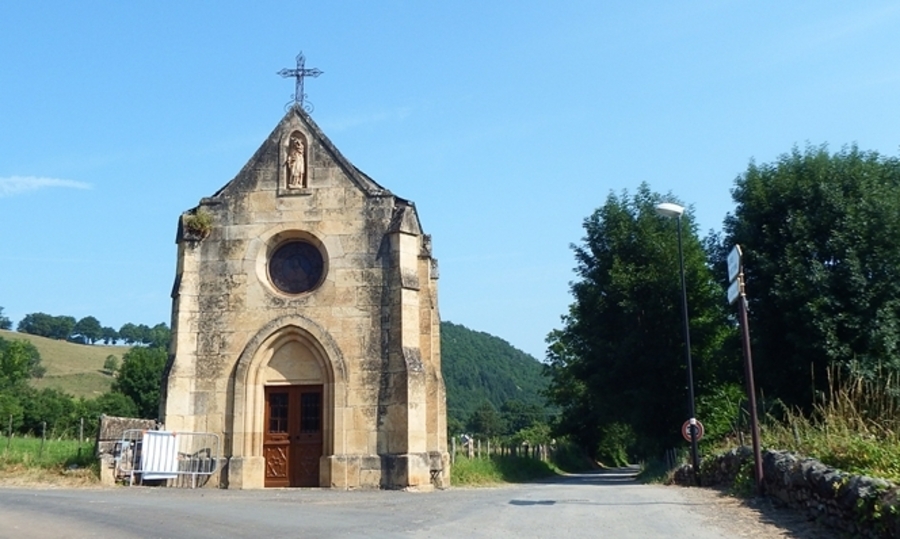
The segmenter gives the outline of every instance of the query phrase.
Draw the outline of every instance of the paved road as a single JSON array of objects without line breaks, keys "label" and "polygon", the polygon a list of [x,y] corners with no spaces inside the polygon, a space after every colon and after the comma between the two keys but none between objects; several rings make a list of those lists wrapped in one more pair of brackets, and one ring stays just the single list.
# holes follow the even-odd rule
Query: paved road
[{"label": "paved road", "polygon": [[722,539],[729,537],[725,532],[710,528],[681,489],[636,484],[628,470],[581,475],[546,483],[475,489],[456,488],[430,493],[387,491],[338,491],[314,489],[271,489],[259,491],[189,490],[138,487],[109,489],[36,489],[0,488],[0,538],[109,537],[119,539],[158,537],[200,538],[261,537],[348,538],[377,537],[425,538],[430,537],[489,538],[507,537],[622,538],[667,538]]}]

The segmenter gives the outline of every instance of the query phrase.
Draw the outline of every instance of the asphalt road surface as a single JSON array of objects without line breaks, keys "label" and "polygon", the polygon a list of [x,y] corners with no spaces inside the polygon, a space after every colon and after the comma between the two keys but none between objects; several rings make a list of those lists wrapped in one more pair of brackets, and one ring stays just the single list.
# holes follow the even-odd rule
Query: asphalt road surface
[{"label": "asphalt road surface", "polygon": [[474,489],[456,488],[428,493],[392,491],[342,491],[323,489],[272,489],[249,491],[167,489],[144,487],[124,487],[109,489],[40,489],[0,488],[0,538],[215,538],[248,537],[358,538],[367,537],[440,538],[561,537],[568,539],[593,538],[664,538],[723,539],[731,535],[712,527],[711,521],[702,517],[683,489],[635,483],[629,470],[580,475],[543,483]]}]

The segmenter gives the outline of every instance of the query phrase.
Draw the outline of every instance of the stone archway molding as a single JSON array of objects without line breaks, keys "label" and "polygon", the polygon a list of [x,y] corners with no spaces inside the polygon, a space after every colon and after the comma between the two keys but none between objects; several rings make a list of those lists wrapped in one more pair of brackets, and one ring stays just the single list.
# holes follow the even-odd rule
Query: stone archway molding
[{"label": "stone archway molding", "polygon": [[347,405],[347,369],[340,349],[333,337],[320,325],[301,315],[289,315],[272,320],[256,333],[248,342],[240,356],[232,374],[230,388],[232,406],[228,427],[231,432],[231,452],[229,460],[228,485],[233,488],[263,488],[264,464],[262,455],[264,404],[264,385],[263,374],[274,352],[288,341],[297,341],[309,349],[319,364],[324,376],[323,392],[324,424],[323,450],[324,456],[334,454],[336,449],[343,451],[343,437],[334,435],[343,431],[343,412]]}]

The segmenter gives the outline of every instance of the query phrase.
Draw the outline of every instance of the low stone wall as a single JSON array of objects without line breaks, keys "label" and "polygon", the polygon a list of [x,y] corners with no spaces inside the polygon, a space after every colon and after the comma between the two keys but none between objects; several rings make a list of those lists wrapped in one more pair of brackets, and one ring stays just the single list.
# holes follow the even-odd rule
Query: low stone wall
[{"label": "low stone wall", "polygon": [[114,453],[116,444],[121,440],[125,430],[155,430],[160,426],[156,420],[129,418],[101,415],[95,444],[95,454],[100,464],[100,480],[103,485],[111,486],[115,484],[117,479],[115,472],[115,457]]},{"label": "low stone wall", "polygon": [[[763,453],[763,482],[766,495],[805,514],[809,519],[818,521],[828,526],[849,533],[852,537],[886,538],[900,538],[900,487],[880,479],[846,473],[827,466],[815,459],[800,457],[792,453],[768,450]],[[749,448],[743,447],[705,460],[701,464],[701,478],[705,486],[734,485],[736,481],[753,483],[753,455]],[[685,485],[693,484],[690,466],[686,465],[675,471],[675,483]]]}]

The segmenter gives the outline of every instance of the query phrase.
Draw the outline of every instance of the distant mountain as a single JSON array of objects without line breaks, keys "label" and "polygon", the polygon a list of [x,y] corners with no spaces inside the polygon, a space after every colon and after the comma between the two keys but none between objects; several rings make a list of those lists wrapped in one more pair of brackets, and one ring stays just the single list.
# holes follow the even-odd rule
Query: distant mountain
[{"label": "distant mountain", "polygon": [[441,321],[441,338],[442,370],[447,392],[448,417],[464,422],[485,399],[499,409],[506,400],[515,399],[527,404],[536,404],[544,408],[546,404],[540,392],[547,387],[548,380],[541,374],[543,366],[537,359],[517,349],[501,338],[482,332],[472,330],[461,325]]}]

